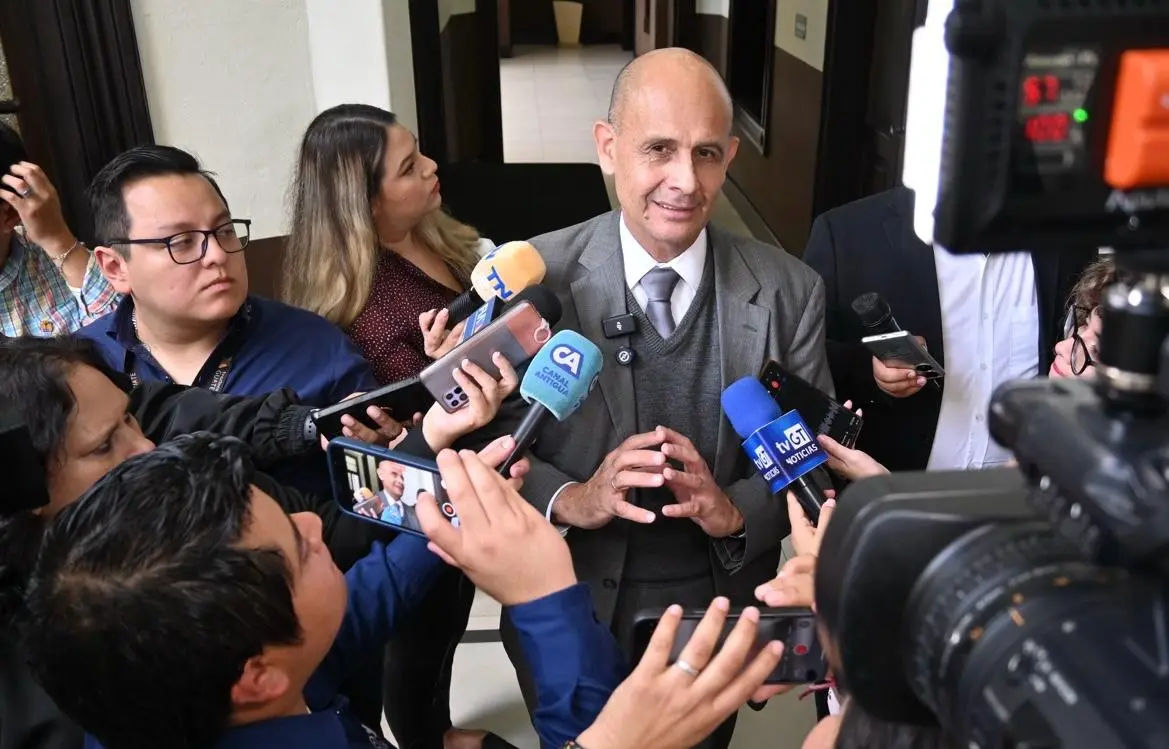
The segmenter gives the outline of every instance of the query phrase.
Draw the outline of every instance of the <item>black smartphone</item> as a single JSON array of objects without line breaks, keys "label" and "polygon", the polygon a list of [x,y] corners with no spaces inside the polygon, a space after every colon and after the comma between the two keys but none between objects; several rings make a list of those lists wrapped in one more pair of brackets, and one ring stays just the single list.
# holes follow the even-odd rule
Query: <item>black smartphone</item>
[{"label": "black smartphone", "polygon": [[416,512],[417,497],[424,492],[434,495],[442,513],[453,524],[458,526],[458,515],[443,489],[436,462],[404,453],[346,438],[339,438],[329,442],[327,452],[334,500],[343,512],[363,520],[383,525],[395,530],[424,537]]},{"label": "black smartphone", "polygon": [[[764,683],[769,684],[809,684],[821,682],[826,678],[828,667],[817,637],[815,616],[811,609],[802,607],[782,607],[778,608],[760,608],[760,619],[755,643],[748,657],[748,662],[770,642],[779,641],[785,645],[779,664]],[[635,663],[642,657],[664,610],[640,612],[634,622],[634,647]],[[694,633],[706,610],[685,610],[669,658],[671,664],[675,662]],[[721,647],[737,623],[743,608],[733,608],[729,614],[716,647]]]},{"label": "black smartphone", "polygon": [[846,447],[854,447],[863,425],[863,419],[805,380],[787,371],[777,361],[771,360],[764,365],[759,378],[765,388],[784,412],[796,410],[809,427],[815,427],[818,434],[827,435]]},{"label": "black smartphone", "polygon": [[379,427],[365,412],[370,405],[387,410],[396,420],[408,422],[417,413],[425,413],[435,400],[419,378],[415,377],[368,392],[356,398],[346,400],[332,406],[318,410],[313,416],[318,432],[328,439],[340,436],[342,432],[341,416],[348,414],[375,431]]}]

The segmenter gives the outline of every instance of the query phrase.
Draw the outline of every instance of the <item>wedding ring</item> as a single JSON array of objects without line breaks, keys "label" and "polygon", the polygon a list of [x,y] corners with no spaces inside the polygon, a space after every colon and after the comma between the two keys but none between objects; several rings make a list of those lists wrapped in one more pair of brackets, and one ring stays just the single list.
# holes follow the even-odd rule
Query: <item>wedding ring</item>
[{"label": "wedding ring", "polygon": [[682,659],[677,659],[673,665],[689,675],[696,678],[698,677],[700,673],[698,669]]},{"label": "wedding ring", "polygon": [[615,473],[610,480],[610,484],[612,491],[616,492],[620,491],[616,485],[616,479],[617,477]]},{"label": "wedding ring", "polygon": [[33,195],[33,189],[31,186],[27,186],[19,195],[23,198],[27,198]]}]

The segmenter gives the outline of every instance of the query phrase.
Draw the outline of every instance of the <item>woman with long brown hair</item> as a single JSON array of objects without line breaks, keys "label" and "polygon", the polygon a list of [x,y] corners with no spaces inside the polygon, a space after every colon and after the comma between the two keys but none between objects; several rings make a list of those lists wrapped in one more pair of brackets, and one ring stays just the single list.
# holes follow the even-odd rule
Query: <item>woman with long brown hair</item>
[{"label": "woman with long brown hair", "polygon": [[418,318],[425,315],[426,327],[437,329],[445,319],[445,307],[469,286],[469,275],[479,258],[495,246],[471,227],[444,213],[436,163],[419,152],[416,137],[391,113],[370,105],[339,105],[318,115],[304,135],[292,191],[292,224],[287,246],[282,295],[285,302],[314,311],[346,330],[367,357],[382,384],[414,376],[430,362]]},{"label": "woman with long brown hair", "polygon": [[[480,257],[495,246],[443,211],[436,163],[419,152],[416,137],[389,112],[369,105],[349,104],[327,109],[313,120],[303,138],[291,193],[292,215],[282,293],[285,302],[316,312],[343,328],[362,351],[382,385],[415,376],[436,356],[457,340],[461,325],[446,335],[447,305],[469,286],[469,274]],[[400,748],[416,748],[507,745],[494,735],[451,729],[449,691],[454,651],[466,628],[475,587],[457,570],[451,568],[423,603],[402,625],[386,656],[383,700],[386,718]]]}]

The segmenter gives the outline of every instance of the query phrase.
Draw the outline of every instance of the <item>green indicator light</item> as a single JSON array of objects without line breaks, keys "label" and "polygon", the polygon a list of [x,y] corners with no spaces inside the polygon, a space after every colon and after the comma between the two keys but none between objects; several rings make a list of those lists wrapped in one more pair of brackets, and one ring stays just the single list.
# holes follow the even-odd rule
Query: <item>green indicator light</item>
[{"label": "green indicator light", "polygon": [[1088,112],[1082,108],[1078,108],[1074,110],[1073,115],[1074,120],[1078,123],[1082,123],[1086,122],[1089,118]]}]

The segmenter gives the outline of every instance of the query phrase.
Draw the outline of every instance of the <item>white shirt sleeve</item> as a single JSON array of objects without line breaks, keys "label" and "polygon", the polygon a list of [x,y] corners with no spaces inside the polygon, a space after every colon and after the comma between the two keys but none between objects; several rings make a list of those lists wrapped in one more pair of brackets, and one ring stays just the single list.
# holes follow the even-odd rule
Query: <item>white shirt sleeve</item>
[{"label": "white shirt sleeve", "polygon": [[[567,482],[556,491],[549,502],[546,509],[545,517],[551,524],[553,507],[560,494],[567,488],[578,484],[580,482]],[[570,526],[557,524],[553,523],[554,527],[558,530],[561,536],[566,536]]]}]

